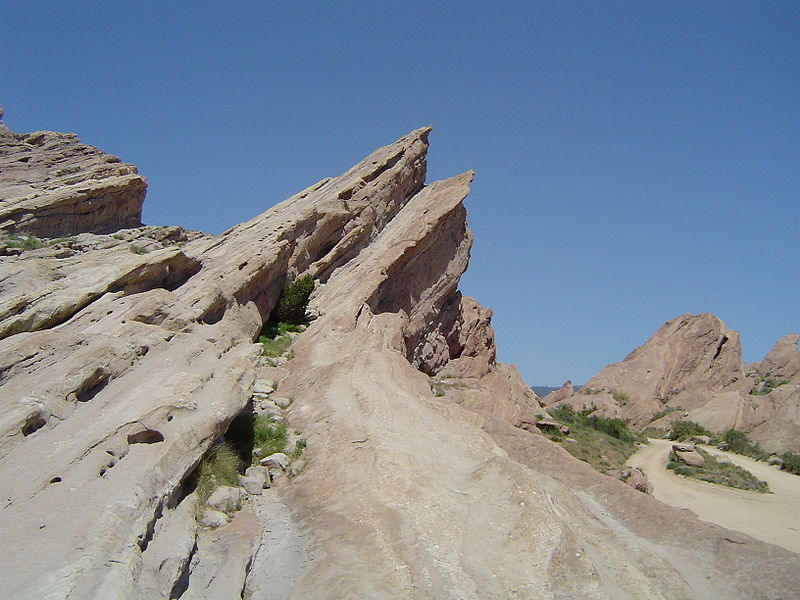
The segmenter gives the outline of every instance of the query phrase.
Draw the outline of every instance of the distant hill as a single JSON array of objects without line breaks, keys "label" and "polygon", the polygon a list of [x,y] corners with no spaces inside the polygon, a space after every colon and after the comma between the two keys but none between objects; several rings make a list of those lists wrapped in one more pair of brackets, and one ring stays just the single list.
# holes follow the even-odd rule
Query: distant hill
[{"label": "distant hill", "polygon": [[[530,386],[533,391],[540,397],[542,397],[548,394],[553,391],[558,390],[560,386]],[[577,391],[580,389],[581,385],[573,385],[574,390]]]}]

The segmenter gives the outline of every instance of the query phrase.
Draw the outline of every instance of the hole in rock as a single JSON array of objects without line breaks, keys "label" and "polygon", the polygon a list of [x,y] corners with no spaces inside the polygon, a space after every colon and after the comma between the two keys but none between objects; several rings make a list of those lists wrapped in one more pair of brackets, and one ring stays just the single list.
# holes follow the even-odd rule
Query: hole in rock
[{"label": "hole in rock", "polygon": [[153,429],[145,429],[145,430],[132,433],[127,436],[127,440],[129,444],[145,443],[146,444],[158,443],[164,441],[164,437],[162,433]]},{"label": "hole in rock", "polygon": [[49,483],[51,484],[56,483],[58,483],[62,481],[62,478],[58,476],[56,476],[51,479]]},{"label": "hole in rock", "polygon": [[37,414],[29,416],[25,424],[21,430],[24,436],[28,436],[32,434],[41,428],[46,424],[46,419],[42,415],[37,413]]}]

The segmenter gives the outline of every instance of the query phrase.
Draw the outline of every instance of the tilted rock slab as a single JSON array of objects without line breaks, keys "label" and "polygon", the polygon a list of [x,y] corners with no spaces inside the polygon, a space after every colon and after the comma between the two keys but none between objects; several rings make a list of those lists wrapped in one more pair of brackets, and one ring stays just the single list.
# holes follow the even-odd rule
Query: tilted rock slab
[{"label": "tilted rock slab", "polygon": [[14,134],[0,124],[0,232],[25,234],[42,237],[67,236],[82,232],[103,233],[140,225],[142,208],[147,186],[146,181],[138,174],[135,166],[121,162],[119,158],[82,143],[74,134],[40,131],[24,134]]},{"label": "tilted rock slab", "polygon": [[[467,265],[471,241],[463,205],[472,173],[424,186],[428,127],[381,148],[338,178],[322,180],[258,217],[220,235],[134,259],[162,276],[143,277],[141,286],[97,286],[98,292],[52,326],[29,327],[0,340],[0,491],[0,579],[7,597],[45,599],[209,597],[239,597],[243,590],[269,590],[267,528],[246,508],[217,530],[197,530],[186,518],[195,498],[185,486],[187,476],[251,398],[260,348],[253,343],[289,276],[310,273],[320,282],[311,303],[321,316],[296,340],[279,389],[296,400],[285,411],[290,423],[307,437],[306,468],[280,490],[293,516],[285,532],[305,532],[314,560],[294,562],[298,571],[282,579],[282,598],[379,598],[755,598],[764,590],[787,597],[800,587],[798,556],[737,534],[745,544],[725,542],[726,530],[697,521],[583,465],[544,437],[513,427],[540,406],[513,368],[496,363],[490,312],[457,291],[458,280]],[[454,381],[443,398],[434,396],[431,376]]]}]

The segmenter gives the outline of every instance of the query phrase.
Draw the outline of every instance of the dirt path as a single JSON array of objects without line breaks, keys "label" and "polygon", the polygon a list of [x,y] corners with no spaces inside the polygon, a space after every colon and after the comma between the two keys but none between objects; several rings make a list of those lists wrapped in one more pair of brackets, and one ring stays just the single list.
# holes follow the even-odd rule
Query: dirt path
[{"label": "dirt path", "polygon": [[760,462],[734,454],[723,452],[713,448],[703,447],[709,452],[744,468],[769,484],[772,494],[766,494],[730,488],[682,477],[666,470],[668,455],[672,442],[668,440],[650,439],[650,444],[640,450],[628,460],[629,465],[642,468],[653,485],[655,498],[673,506],[690,509],[702,519],[782,547],[800,555],[800,477],[784,472]]}]

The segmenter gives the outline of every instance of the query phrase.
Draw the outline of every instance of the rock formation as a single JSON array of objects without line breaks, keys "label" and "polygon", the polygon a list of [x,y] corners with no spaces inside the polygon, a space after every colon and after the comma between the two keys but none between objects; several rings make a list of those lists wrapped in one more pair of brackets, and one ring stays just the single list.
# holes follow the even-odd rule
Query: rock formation
[{"label": "rock formation", "polygon": [[[800,585],[798,555],[738,534],[732,544],[729,533],[593,471],[541,435],[515,426],[534,421],[541,405],[514,368],[496,363],[490,311],[458,292],[458,281],[467,266],[471,242],[463,203],[472,173],[425,184],[429,128],[422,128],[373,153],[344,174],[318,182],[253,219],[214,237],[139,228],[109,235],[81,234],[71,246],[53,245],[2,258],[3,338],[0,342],[0,487],[3,491],[0,567],[4,595],[18,599],[227,598],[749,598],[791,596]],[[227,489],[201,507],[191,473],[236,418],[253,410],[253,398],[308,439],[304,468],[268,463],[273,486],[246,480],[250,493]],[[317,318],[293,340],[292,354],[266,364],[255,341],[289,278],[307,273],[318,281],[310,306]],[[64,151],[48,142],[40,147],[42,165]],[[131,249],[148,236],[162,236],[147,253]],[[270,399],[277,386],[286,400]]]},{"label": "rock formation", "polygon": [[0,233],[20,233],[42,237],[67,236],[82,232],[111,232],[140,225],[142,205],[146,190],[146,181],[138,175],[135,165],[121,163],[119,158],[82,143],[74,134],[41,131],[15,135],[0,122]]},{"label": "rock formation", "polygon": [[800,356],[797,350],[798,335],[788,335],[781,338],[763,361],[747,367],[742,363],[738,333],[729,329],[717,318],[711,314],[691,315],[686,314],[667,322],[644,344],[633,351],[621,362],[609,365],[568,398],[549,395],[542,400],[548,405],[565,402],[579,408],[594,406],[604,415],[624,418],[636,427],[652,426],[668,430],[673,421],[681,419],[692,420],[720,433],[732,428],[747,432],[769,452],[800,450]]}]

